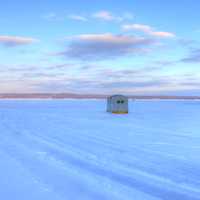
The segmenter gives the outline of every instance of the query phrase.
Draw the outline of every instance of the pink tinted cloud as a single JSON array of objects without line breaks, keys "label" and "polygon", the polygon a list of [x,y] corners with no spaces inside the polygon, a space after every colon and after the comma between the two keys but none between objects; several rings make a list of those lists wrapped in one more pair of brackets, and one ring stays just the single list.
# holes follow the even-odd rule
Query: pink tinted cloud
[{"label": "pink tinted cloud", "polygon": [[0,35],[0,44],[1,44],[8,47],[12,47],[24,45],[28,45],[33,43],[36,42],[40,41],[34,38],[26,37],[14,36]]},{"label": "pink tinted cloud", "polygon": [[175,34],[170,32],[156,31],[152,31],[150,34],[150,35],[163,38],[171,38],[175,37]]},{"label": "pink tinted cloud", "polygon": [[95,18],[104,20],[111,21],[115,19],[116,18],[112,15],[113,14],[108,11],[100,11],[96,13],[92,16]]},{"label": "pink tinted cloud", "polygon": [[104,21],[110,21],[121,22],[125,20],[132,20],[133,18],[133,14],[129,12],[127,12],[120,14],[116,15],[109,11],[105,10],[100,10],[102,11],[99,11],[93,14],[92,17],[93,18]]},{"label": "pink tinted cloud", "polygon": [[154,28],[148,25],[140,24],[126,24],[122,26],[122,29],[125,31],[133,31],[131,30],[141,31],[147,34],[155,37],[164,38],[171,38],[175,37],[175,34],[170,32],[162,31],[155,31]]},{"label": "pink tinted cloud", "polygon": [[129,55],[134,55],[146,53],[148,50],[149,46],[153,45],[156,43],[153,39],[141,37],[130,35],[115,35],[110,33],[106,33],[104,34],[86,34],[74,36],[66,39],[70,41],[70,42],[65,51],[57,53],[57,55],[60,55],[82,59],[105,59]]}]

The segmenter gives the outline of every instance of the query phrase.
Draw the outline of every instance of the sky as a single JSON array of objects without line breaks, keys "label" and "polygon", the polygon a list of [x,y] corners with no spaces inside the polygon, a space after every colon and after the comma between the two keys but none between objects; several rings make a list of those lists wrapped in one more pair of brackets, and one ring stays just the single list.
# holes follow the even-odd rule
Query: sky
[{"label": "sky", "polygon": [[200,3],[196,0],[125,0],[121,1],[111,0],[59,0],[55,1],[45,0],[28,1],[24,0],[0,0],[0,93],[68,93],[91,94],[113,94],[117,93],[135,95],[182,95],[193,96],[200,95],[200,21]]}]

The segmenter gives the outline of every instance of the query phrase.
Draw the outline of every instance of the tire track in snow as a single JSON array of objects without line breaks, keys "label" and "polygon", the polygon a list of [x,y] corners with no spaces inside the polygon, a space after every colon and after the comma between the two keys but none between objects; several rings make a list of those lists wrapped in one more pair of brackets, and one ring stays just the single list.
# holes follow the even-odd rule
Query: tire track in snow
[{"label": "tire track in snow", "polygon": [[[35,153],[38,146],[43,148],[44,152],[46,152],[47,156],[51,159],[63,162],[63,164],[69,163],[73,166],[80,169],[88,172],[89,173],[93,173],[99,176],[121,184],[133,188],[135,188],[145,193],[147,193],[153,196],[168,200],[173,198],[177,199],[188,200],[197,200],[200,195],[200,191],[195,191],[191,188],[187,188],[187,186],[178,186],[172,182],[158,177],[147,174],[141,171],[135,171],[135,173],[132,172],[131,176],[126,175],[119,172],[121,169],[110,170],[104,166],[104,167],[93,164],[80,159],[81,158],[76,158],[76,155],[73,155],[73,152],[67,153],[66,150],[56,146],[57,145],[47,142],[49,141],[44,141],[40,138],[36,138],[35,139],[33,135],[33,142],[36,146]],[[164,188],[159,186],[164,184],[168,186]],[[154,184],[151,183],[154,182]],[[29,141],[24,141],[27,142]]]},{"label": "tire track in snow", "polygon": [[[80,174],[76,172],[76,167],[71,167],[67,165],[68,161],[64,162],[64,163],[56,157],[58,156],[53,155],[51,151],[55,148],[54,144],[51,144],[52,147],[49,150],[49,145],[45,144],[47,142],[36,141],[33,135],[33,141],[28,140],[24,135],[16,132],[9,133],[10,136],[1,141],[0,145],[3,152],[8,154],[19,162],[27,169],[32,173],[35,178],[40,184],[44,184],[49,190],[53,190],[58,193],[62,196],[68,199],[74,199],[74,195],[70,196],[70,194],[66,193],[66,185],[75,185],[75,188],[70,188],[71,192],[76,195],[81,196],[81,198],[76,196],[75,199],[79,199],[102,200],[119,199],[123,200],[125,199],[129,199],[130,196],[126,197],[126,195],[118,192],[120,189],[118,185],[116,192],[110,190],[106,191],[93,190],[94,185],[98,183],[97,187],[102,186],[103,181],[95,183],[96,181],[90,174],[88,178],[92,178],[91,180],[87,179],[87,183],[80,179],[85,177]],[[134,192],[132,194],[141,196],[140,192],[133,189],[132,191],[129,191],[129,193]],[[142,192],[142,196],[146,196],[147,199],[155,199],[143,193]],[[76,179],[74,179],[74,176],[67,176],[71,174],[80,176]],[[109,183],[107,183],[106,187],[110,186],[111,187]],[[43,146],[47,152],[40,150],[44,150]],[[40,157],[43,153],[44,157]],[[60,164],[63,164],[61,169]],[[37,138],[37,139],[41,140],[41,138]],[[18,137],[20,134],[20,138]]]},{"label": "tire track in snow", "polygon": [[[95,152],[88,144],[87,140],[82,141],[77,144],[78,137],[77,139],[72,138],[69,140],[65,141],[65,143],[60,141],[55,138],[53,139],[49,137],[45,137],[34,133],[34,136],[38,135],[37,136],[44,140],[50,141],[51,143],[55,143],[60,146],[71,148],[71,152],[72,151],[88,156],[85,158],[88,159],[94,155],[97,159],[99,158],[101,163],[105,163],[109,161],[119,165],[125,165],[125,167],[133,168],[139,169],[152,174],[161,176],[171,180],[180,184],[181,183],[200,184],[198,177],[200,177],[199,170],[198,172],[199,167],[190,164],[187,160],[183,159],[179,159],[179,158],[171,155],[167,155],[159,152],[137,147],[132,146],[125,150],[122,148],[118,148],[119,145],[115,143],[107,144],[98,139],[98,143],[92,140],[92,142],[95,147]],[[123,154],[119,154],[116,154],[113,159],[112,156],[106,156],[106,154],[110,154],[118,152],[121,153],[123,150]],[[176,169],[176,177],[170,172]],[[145,159],[142,163],[141,161],[141,157],[144,157]],[[165,167],[168,163],[168,167],[165,171]],[[102,157],[102,151],[105,156],[103,158]],[[121,159],[121,155],[124,157]],[[171,162],[171,167],[169,164]],[[184,174],[187,173],[187,176]],[[160,157],[158,160],[158,156]]]}]

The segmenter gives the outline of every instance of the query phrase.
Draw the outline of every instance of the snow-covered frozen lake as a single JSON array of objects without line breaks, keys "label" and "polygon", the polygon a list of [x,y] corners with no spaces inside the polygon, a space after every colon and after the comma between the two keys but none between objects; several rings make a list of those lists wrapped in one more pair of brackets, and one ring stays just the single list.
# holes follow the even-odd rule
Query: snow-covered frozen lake
[{"label": "snow-covered frozen lake", "polygon": [[160,199],[167,200],[195,200],[200,199],[200,101],[130,101],[130,113],[126,115],[113,115],[105,112],[106,102],[103,100],[0,100],[0,199],[5,200],[105,200],[156,200]]}]

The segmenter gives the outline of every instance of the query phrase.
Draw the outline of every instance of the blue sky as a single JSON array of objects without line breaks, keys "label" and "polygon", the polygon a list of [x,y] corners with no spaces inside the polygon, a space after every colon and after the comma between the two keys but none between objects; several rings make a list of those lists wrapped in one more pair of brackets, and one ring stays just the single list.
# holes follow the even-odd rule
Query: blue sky
[{"label": "blue sky", "polygon": [[40,0],[30,1],[20,1],[8,0],[1,3],[0,12],[0,77],[1,81],[0,88],[0,93],[43,92],[65,92],[87,94],[109,94],[116,93],[144,95],[200,95],[200,45],[199,41],[200,27],[199,21],[200,15],[199,11],[200,7],[196,0],[179,0],[171,1],[151,0],[147,1],[135,0],[116,1],[112,0],[82,0],[66,1],[62,0],[54,1]]}]

